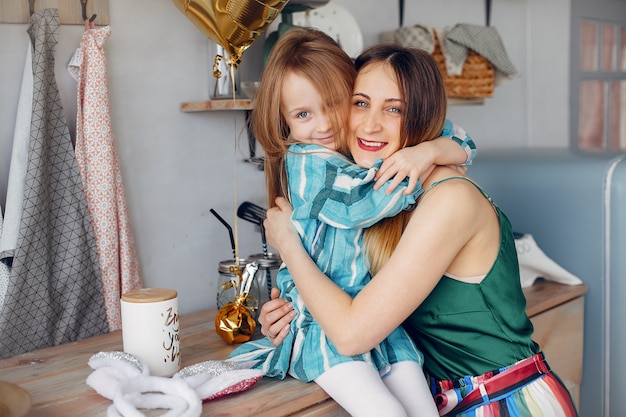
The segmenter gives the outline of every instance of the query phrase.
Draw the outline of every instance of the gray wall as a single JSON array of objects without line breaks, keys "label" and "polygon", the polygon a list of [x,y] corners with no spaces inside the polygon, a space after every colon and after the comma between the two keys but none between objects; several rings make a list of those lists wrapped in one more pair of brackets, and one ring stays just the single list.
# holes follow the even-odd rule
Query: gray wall
[{"label": "gray wall", "polygon": [[[235,206],[246,200],[265,205],[263,172],[241,161],[247,154],[242,112],[181,113],[178,108],[182,102],[208,99],[213,80],[210,69],[214,52],[214,45],[170,2],[109,0],[112,33],[106,45],[113,133],[117,146],[138,253],[146,285],[172,287],[179,290],[182,313],[214,306],[218,261],[232,257],[226,230],[209,212],[212,207],[233,223]],[[530,147],[567,147],[569,142],[568,123],[568,87],[570,0],[504,0],[494,2],[491,21],[500,32],[511,59],[523,76],[497,87],[493,98],[480,105],[451,107],[449,113],[452,119],[466,128],[476,140],[480,149]],[[0,204],[4,203],[17,104],[27,40],[25,24],[0,24]],[[408,0],[405,12],[405,25],[424,23],[434,26],[451,25],[460,22],[484,24],[484,0]],[[335,0],[349,9],[360,24],[366,45],[377,43],[380,33],[395,29],[398,24],[397,3],[374,0]],[[70,126],[74,127],[75,101],[75,83],[64,69],[83,32],[81,26],[61,26],[56,56],[57,78]],[[244,256],[261,251],[259,232],[248,223],[237,221],[239,253]],[[257,78],[260,71],[261,38],[243,56],[241,79]]]}]

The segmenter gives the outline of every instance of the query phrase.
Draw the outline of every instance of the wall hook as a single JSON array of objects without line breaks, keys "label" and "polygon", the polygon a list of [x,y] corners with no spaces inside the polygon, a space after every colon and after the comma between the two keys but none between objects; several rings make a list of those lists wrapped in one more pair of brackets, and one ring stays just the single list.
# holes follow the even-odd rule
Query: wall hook
[{"label": "wall hook", "polygon": [[93,22],[97,16],[98,15],[94,14],[89,19],[87,16],[87,0],[79,0],[81,4],[81,6],[82,16],[83,20],[89,20],[89,22]]}]

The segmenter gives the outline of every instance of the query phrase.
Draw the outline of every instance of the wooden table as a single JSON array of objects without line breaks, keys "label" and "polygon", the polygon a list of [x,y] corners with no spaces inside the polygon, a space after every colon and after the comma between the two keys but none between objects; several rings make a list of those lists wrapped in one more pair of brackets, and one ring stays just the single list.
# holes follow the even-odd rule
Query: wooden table
[{"label": "wooden table", "polygon": [[[20,355],[0,361],[0,380],[16,383],[30,392],[33,399],[33,406],[27,417],[89,417],[104,416],[111,401],[102,397],[84,382],[92,370],[87,364],[89,358],[96,352],[122,350],[121,330],[103,335]],[[570,388],[577,388],[582,374],[582,302],[586,287],[561,285],[548,282],[540,282],[524,290],[527,298],[527,312],[535,324],[535,338],[545,350],[552,367],[568,382],[572,374]],[[247,391],[203,403],[203,416],[272,416],[344,416],[348,415],[314,383],[306,384],[288,377],[282,381],[268,378],[264,378]],[[224,360],[235,346],[226,344],[214,331],[215,310],[207,310],[181,316],[181,351],[184,366],[207,360]],[[150,416],[161,415],[161,410],[146,412]]]},{"label": "wooden table", "polygon": [[[97,393],[84,382],[92,370],[87,363],[90,357],[97,352],[122,350],[122,340],[121,331],[115,331],[107,334],[15,356],[0,361],[0,380],[16,383],[31,393],[33,404],[27,417],[88,417],[105,416],[107,408],[112,402]],[[348,416],[316,383],[304,383],[289,377],[282,381],[265,377],[249,390],[204,403],[202,416],[266,416],[270,417],[285,416]],[[181,348],[183,367],[207,360],[224,360],[235,346],[226,344],[214,331],[215,310],[207,310],[181,316]],[[163,410],[147,411],[149,416],[162,414]]]}]

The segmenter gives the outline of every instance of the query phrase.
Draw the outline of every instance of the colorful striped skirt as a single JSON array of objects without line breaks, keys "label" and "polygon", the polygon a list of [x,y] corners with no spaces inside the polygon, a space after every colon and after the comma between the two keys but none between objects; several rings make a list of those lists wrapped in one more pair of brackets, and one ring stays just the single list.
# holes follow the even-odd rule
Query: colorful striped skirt
[{"label": "colorful striped skirt", "polygon": [[542,352],[508,367],[478,376],[469,376],[453,380],[436,380],[431,377],[431,385],[440,416],[479,417],[529,416],[536,417],[577,417],[578,414],[568,391],[558,377],[551,370]]}]

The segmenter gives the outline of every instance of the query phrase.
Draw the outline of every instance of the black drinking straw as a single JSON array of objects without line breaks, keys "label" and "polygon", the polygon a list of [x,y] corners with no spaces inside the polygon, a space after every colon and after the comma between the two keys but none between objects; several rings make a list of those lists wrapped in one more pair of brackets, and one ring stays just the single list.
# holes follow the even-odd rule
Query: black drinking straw
[{"label": "black drinking straw", "polygon": [[231,227],[216,211],[212,208],[211,207],[210,211],[227,229],[229,233],[230,240],[233,253],[233,259],[236,263],[237,261],[235,242],[233,232]]}]

